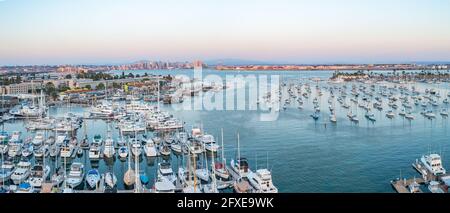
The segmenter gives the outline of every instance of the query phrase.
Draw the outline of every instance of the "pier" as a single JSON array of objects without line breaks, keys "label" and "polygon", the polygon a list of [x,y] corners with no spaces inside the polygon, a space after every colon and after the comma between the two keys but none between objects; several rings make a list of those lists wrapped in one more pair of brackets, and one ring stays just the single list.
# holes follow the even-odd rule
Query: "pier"
[{"label": "pier", "polygon": [[[421,178],[415,178],[413,179],[400,179],[391,181],[392,188],[393,187],[396,191],[398,193],[411,193],[408,188],[408,186],[415,182],[420,185],[425,184],[425,180]],[[420,192],[422,192],[421,190]]]}]

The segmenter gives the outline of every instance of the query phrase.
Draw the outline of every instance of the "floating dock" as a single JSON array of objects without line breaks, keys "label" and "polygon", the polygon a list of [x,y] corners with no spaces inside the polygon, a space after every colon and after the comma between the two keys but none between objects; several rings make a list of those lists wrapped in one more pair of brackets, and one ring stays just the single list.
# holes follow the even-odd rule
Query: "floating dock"
[{"label": "floating dock", "polygon": [[[421,178],[414,178],[412,179],[400,179],[391,181],[391,184],[394,189],[395,189],[397,193],[411,193],[408,188],[409,185],[415,182],[420,185],[425,183],[425,180]],[[423,191],[418,191],[421,192]]]}]

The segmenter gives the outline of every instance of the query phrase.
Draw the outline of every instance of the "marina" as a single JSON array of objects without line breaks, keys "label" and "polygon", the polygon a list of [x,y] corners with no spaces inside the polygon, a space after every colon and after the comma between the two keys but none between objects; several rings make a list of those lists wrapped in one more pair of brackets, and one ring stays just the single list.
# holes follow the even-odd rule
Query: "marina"
[{"label": "marina", "polygon": [[[48,106],[42,94],[37,96],[39,101],[24,110],[38,116],[17,116],[18,107],[4,115],[2,126],[2,191],[7,192],[54,192],[95,193],[114,192],[118,193],[207,192],[271,193],[282,192],[351,192],[356,191],[379,192],[429,192],[428,187],[439,184],[441,188],[446,184],[446,180],[424,172],[420,159],[413,165],[422,177],[407,179],[395,179],[402,164],[411,166],[411,160],[431,149],[445,152],[448,127],[446,99],[449,93],[448,83],[442,80],[437,84],[415,81],[398,82],[392,79],[371,79],[343,81],[332,71],[314,72],[253,71],[244,73],[248,75],[282,75],[278,97],[266,94],[256,102],[259,110],[241,111],[176,110],[185,103],[194,103],[201,96],[186,92],[182,102],[167,103],[146,99],[144,95],[134,92],[127,99],[121,90],[108,90],[104,98],[87,105],[64,103]],[[264,122],[257,119],[264,112],[276,112],[280,114],[276,121]],[[193,75],[192,71],[153,71],[156,75],[181,74]],[[348,183],[348,177],[356,173],[365,178],[358,185]],[[221,71],[205,70],[205,74],[242,74],[242,71]],[[205,91],[212,95],[230,90],[227,86]],[[382,172],[375,174],[366,171],[381,168]],[[402,175],[411,177],[415,174],[413,170]],[[443,154],[443,165],[450,163]],[[315,166],[312,159],[319,159],[320,164]],[[250,89],[251,85],[236,90]],[[388,160],[398,162],[391,165]],[[325,188],[325,181],[331,186]]]}]

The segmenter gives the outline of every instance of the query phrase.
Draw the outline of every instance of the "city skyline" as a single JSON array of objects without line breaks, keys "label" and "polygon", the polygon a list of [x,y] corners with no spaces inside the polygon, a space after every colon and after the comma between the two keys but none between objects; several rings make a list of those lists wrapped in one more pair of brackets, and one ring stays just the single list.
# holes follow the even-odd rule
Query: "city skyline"
[{"label": "city skyline", "polygon": [[102,64],[129,63],[148,58],[165,61],[192,61],[198,59],[205,61],[228,59],[259,61],[267,63],[310,64],[351,63],[403,63],[422,61],[450,61],[450,5],[437,0],[431,1],[374,1],[370,0],[362,1],[349,0],[344,3],[330,0],[313,2],[307,1],[227,1],[213,2],[201,0],[187,1],[142,1],[138,0],[126,1],[64,1],[44,0],[40,1],[6,0],[0,2],[0,28],[5,29],[0,35],[0,65],[85,64]]}]

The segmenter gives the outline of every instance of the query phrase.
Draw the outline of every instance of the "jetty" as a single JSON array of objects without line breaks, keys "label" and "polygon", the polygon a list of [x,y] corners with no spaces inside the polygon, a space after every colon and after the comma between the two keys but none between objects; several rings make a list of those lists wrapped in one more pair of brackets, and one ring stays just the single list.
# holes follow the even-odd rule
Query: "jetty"
[{"label": "jetty", "polygon": [[[397,193],[411,193],[407,187],[415,182],[420,185],[425,184],[425,180],[422,178],[405,179],[407,178],[403,179],[392,180],[391,183],[392,187],[396,190]],[[421,192],[423,191],[418,191]]]}]

